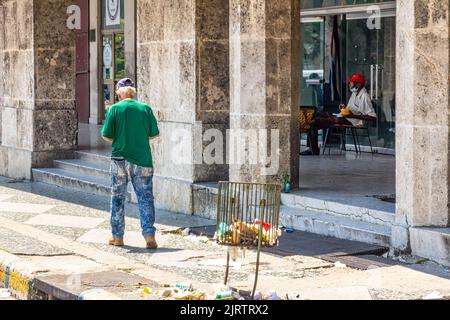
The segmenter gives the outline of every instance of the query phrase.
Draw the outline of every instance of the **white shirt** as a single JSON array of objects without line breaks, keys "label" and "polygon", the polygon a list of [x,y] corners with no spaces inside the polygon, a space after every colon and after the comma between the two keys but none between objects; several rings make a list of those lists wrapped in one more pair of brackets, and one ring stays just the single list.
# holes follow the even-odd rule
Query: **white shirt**
[{"label": "white shirt", "polygon": [[[355,92],[352,95],[348,103],[347,108],[355,115],[363,115],[368,116],[377,117],[375,110],[374,110],[372,102],[369,94],[364,87],[359,93]],[[351,122],[354,126],[361,127],[365,124],[364,120],[347,118],[347,120]]]}]

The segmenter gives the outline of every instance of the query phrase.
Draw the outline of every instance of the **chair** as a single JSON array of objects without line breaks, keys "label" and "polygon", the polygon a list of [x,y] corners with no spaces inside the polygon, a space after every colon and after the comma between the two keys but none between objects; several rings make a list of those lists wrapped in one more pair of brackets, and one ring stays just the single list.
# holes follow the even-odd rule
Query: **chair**
[{"label": "chair", "polygon": [[364,120],[364,126],[355,126],[348,124],[338,124],[331,127],[326,130],[325,140],[323,150],[323,154],[325,154],[326,148],[328,146],[330,155],[331,150],[331,146],[327,143],[330,136],[337,135],[332,133],[332,129],[338,129],[340,138],[341,150],[346,151],[345,144],[345,137],[349,135],[347,132],[349,129],[352,135],[356,153],[361,153],[361,147],[359,139],[358,130],[365,131],[365,135],[368,139],[372,155],[374,152],[371,140],[369,128],[370,128],[369,123],[376,121],[376,117],[360,115],[352,115],[345,118],[350,119],[355,119]]},{"label": "chair", "polygon": [[312,143],[310,134],[314,133],[313,132],[313,126],[315,117],[317,110],[313,107],[301,107],[298,119],[299,123],[300,130],[300,134],[307,134],[308,144],[309,142],[310,147],[312,147]]}]

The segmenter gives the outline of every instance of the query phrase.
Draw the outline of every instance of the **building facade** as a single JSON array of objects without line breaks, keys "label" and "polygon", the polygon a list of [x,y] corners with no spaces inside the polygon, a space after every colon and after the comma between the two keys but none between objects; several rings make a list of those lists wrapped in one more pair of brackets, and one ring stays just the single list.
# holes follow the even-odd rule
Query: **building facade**
[{"label": "building facade", "polygon": [[[383,117],[372,132],[376,147],[396,155],[396,216],[392,231],[391,248],[416,254],[450,265],[450,221],[449,202],[450,180],[449,154],[450,52],[450,0],[345,1],[253,0],[76,0],[0,0],[0,175],[16,178],[32,179],[32,168],[52,167],[52,160],[72,157],[79,144],[79,127],[101,125],[108,106],[114,103],[114,82],[125,75],[136,80],[140,99],[152,105],[160,123],[161,138],[153,147],[156,159],[161,159],[155,169],[155,194],[159,207],[189,214],[194,212],[194,183],[224,180],[259,182],[280,182],[288,174],[296,187],[302,183],[299,179],[298,106],[302,105],[325,106],[345,98],[345,75],[362,69],[370,79],[371,92]],[[225,139],[215,139],[216,149],[228,150],[232,131],[266,132],[257,138],[265,153],[275,150],[278,161],[275,171],[271,161],[260,163],[223,161],[205,162],[202,154],[211,139],[201,139],[212,132]],[[340,49],[329,55],[336,26],[341,33]],[[330,72],[339,74],[340,82],[326,81]],[[375,13],[374,29],[362,31]],[[333,70],[330,58],[337,62]],[[167,161],[179,157],[182,161]]]}]

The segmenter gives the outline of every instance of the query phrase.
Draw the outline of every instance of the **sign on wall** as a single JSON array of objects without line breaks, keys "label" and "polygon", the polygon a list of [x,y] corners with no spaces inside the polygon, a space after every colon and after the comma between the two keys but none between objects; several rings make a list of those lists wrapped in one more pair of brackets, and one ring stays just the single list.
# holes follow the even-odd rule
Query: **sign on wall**
[{"label": "sign on wall", "polygon": [[121,19],[121,0],[106,0],[105,16],[106,20],[105,22],[106,26],[115,26],[120,25]]}]

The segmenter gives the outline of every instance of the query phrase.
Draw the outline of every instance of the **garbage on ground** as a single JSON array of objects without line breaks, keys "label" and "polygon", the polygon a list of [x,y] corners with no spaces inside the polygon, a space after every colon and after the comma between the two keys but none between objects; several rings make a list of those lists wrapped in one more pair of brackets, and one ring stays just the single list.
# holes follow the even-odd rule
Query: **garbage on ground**
[{"label": "garbage on ground", "polygon": [[336,268],[347,268],[347,265],[342,263],[338,261],[334,264]]},{"label": "garbage on ground", "polygon": [[443,294],[442,296],[439,292],[435,291],[427,295],[422,298],[424,300],[438,300],[443,299]]},{"label": "garbage on ground", "polygon": [[260,291],[256,291],[254,296],[253,299],[256,300],[262,300],[263,298],[262,293]]},{"label": "garbage on ground", "polygon": [[11,294],[9,290],[7,289],[0,289],[0,298],[10,298],[11,296]]},{"label": "garbage on ground", "polygon": [[281,299],[278,295],[275,290],[271,290],[270,292],[269,290],[269,296],[268,294],[267,300],[281,300]]},{"label": "garbage on ground", "polygon": [[[215,284],[212,291],[208,292],[194,289],[191,283],[177,283],[174,287],[161,289],[157,289],[145,288],[140,291],[141,295],[162,300],[214,300],[219,301],[228,300],[284,300],[274,290],[270,290],[267,295],[266,295],[259,291],[256,292],[254,298],[252,299],[250,291],[238,290],[223,284]],[[297,299],[288,299],[292,301]],[[285,298],[289,298],[288,294]]]},{"label": "garbage on ground", "polygon": [[301,300],[301,297],[299,293],[295,292],[291,293],[288,293],[286,296],[287,300]]},{"label": "garbage on ground", "polygon": [[[260,227],[260,222],[257,218],[253,223],[250,223],[238,220],[231,224],[224,223],[220,223],[218,230],[213,238],[220,242],[224,242],[236,245],[252,244],[256,245],[258,242]],[[277,243],[277,239],[282,236],[282,229],[276,230],[267,222],[263,220],[262,227],[262,246],[273,246]]]},{"label": "garbage on ground", "polygon": [[194,289],[193,288],[191,283],[178,283],[174,286],[178,289],[179,289],[187,291]]},{"label": "garbage on ground", "polygon": [[188,236],[189,235],[191,230],[189,229],[191,228],[187,228],[185,229],[181,232],[182,237],[183,236]]},{"label": "garbage on ground", "polygon": [[224,292],[232,290],[232,288],[227,285],[226,285],[222,283],[217,283],[213,285],[213,290],[216,292]]},{"label": "garbage on ground", "polygon": [[286,227],[285,230],[286,233],[294,233],[295,230],[291,227]]}]

